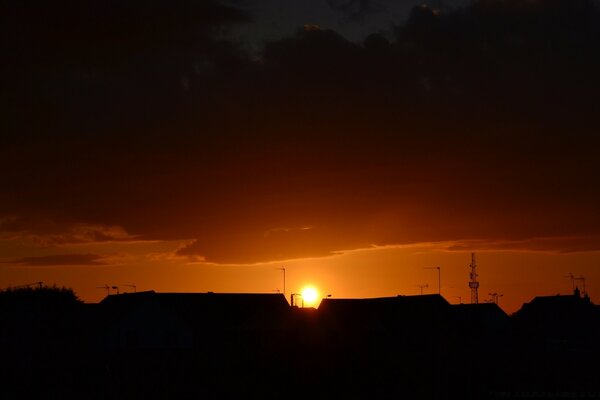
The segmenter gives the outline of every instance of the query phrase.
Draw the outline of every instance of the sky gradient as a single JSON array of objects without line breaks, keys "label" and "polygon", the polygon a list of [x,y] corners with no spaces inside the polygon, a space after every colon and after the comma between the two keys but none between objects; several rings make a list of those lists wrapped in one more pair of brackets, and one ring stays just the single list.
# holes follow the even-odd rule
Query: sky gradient
[{"label": "sky gradient", "polygon": [[369,1],[285,2],[226,1],[113,1],[49,2],[7,1],[1,14],[2,48],[10,62],[2,64],[2,143],[0,150],[0,287],[40,281],[70,286],[86,301],[98,301],[105,293],[96,286],[135,283],[139,290],[267,292],[281,288],[279,267],[284,264],[289,272],[288,293],[310,283],[337,297],[366,297],[418,293],[418,286],[428,282],[430,293],[437,290],[435,273],[423,267],[439,265],[443,272],[442,291],[450,302],[468,301],[468,266],[472,250],[479,256],[483,300],[490,291],[504,294],[500,304],[513,311],[537,294],[568,293],[572,285],[566,274],[584,275],[593,302],[599,297],[600,226],[597,141],[600,52],[600,14],[597,0],[482,0],[471,2],[433,2],[428,6],[413,2]]}]

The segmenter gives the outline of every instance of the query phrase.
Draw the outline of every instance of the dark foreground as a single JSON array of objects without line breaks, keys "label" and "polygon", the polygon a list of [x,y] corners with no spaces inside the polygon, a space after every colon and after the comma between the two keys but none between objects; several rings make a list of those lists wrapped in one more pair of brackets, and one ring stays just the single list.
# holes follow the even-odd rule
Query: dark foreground
[{"label": "dark foreground", "polygon": [[23,398],[64,399],[142,399],[163,398],[186,399],[237,398],[374,398],[389,399],[600,398],[599,360],[600,314],[598,307],[579,295],[536,298],[510,318],[493,304],[451,306],[441,296],[419,296],[356,300],[326,299],[318,310],[290,308],[282,295],[207,294],[159,294],[147,292],[109,297],[99,304],[85,304],[28,298],[1,302],[0,348],[2,356],[0,397],[4,399]]}]

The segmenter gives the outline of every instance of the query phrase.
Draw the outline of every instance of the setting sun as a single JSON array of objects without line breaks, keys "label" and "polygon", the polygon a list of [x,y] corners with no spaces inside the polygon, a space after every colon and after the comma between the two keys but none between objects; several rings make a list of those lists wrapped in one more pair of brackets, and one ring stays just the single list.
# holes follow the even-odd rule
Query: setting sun
[{"label": "setting sun", "polygon": [[304,301],[304,304],[308,306],[313,306],[317,302],[318,298],[319,297],[318,292],[315,288],[311,286],[307,286],[302,290],[301,294]]}]

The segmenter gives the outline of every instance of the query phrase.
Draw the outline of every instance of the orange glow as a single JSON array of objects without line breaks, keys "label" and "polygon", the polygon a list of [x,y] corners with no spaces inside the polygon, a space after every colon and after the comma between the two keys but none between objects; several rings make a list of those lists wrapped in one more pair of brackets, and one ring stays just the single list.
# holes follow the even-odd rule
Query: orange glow
[{"label": "orange glow", "polygon": [[310,307],[315,306],[318,301],[319,297],[319,293],[317,289],[312,286],[306,286],[301,290],[302,297],[304,301],[304,305]]},{"label": "orange glow", "polygon": [[[100,302],[108,294],[103,285],[119,286],[121,292],[134,290],[124,284],[136,284],[137,291],[176,292],[273,293],[283,288],[282,273],[278,269],[282,263],[232,264],[219,264],[181,257],[174,257],[173,253],[185,243],[179,241],[155,242],[84,244],[54,248],[23,248],[23,256],[55,256],[59,254],[108,254],[113,256],[101,260],[105,265],[72,265],[56,266],[11,264],[7,258],[0,274],[0,289],[43,280],[44,284],[71,287],[85,302]],[[335,298],[362,298],[420,294],[419,285],[429,284],[429,293],[437,292],[437,275],[425,268],[434,265],[441,266],[441,294],[449,303],[470,302],[469,277],[470,249],[449,250],[456,243],[425,243],[408,246],[373,247],[368,249],[348,251],[325,257],[301,258],[285,261],[288,301],[291,292],[302,293],[306,307],[318,307],[321,299],[330,294]],[[489,293],[500,293],[499,305],[508,313],[514,312],[535,296],[572,293],[572,284],[568,273],[585,277],[587,291],[594,304],[600,302],[600,272],[597,267],[600,262],[600,252],[553,253],[549,251],[515,250],[491,250],[477,250],[478,275],[481,283],[479,297],[481,302],[489,300]],[[308,301],[311,295],[303,293],[308,286],[318,293],[314,303]],[[9,241],[0,241],[0,250],[10,255]]]}]

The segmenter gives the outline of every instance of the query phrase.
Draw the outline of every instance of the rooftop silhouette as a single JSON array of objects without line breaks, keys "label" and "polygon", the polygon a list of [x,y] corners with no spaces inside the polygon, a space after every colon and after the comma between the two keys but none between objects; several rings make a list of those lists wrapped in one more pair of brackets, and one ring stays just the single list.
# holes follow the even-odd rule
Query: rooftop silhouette
[{"label": "rooftop silhouette", "polygon": [[[57,303],[36,313],[29,305],[33,296],[50,305],[56,295],[69,292],[61,289],[22,288],[0,293],[0,311],[3,324],[0,333],[0,344],[4,357],[2,374],[9,378],[5,387],[10,395],[24,394],[35,397],[51,393],[74,399],[84,392],[98,398],[118,392],[117,397],[192,398],[204,396],[215,398],[261,395],[268,398],[287,396],[294,387],[293,397],[317,392],[336,397],[487,398],[517,393],[560,393],[574,395],[597,393],[600,389],[593,366],[600,352],[600,309],[577,291],[571,295],[536,297],[510,317],[495,303],[450,305],[440,294],[357,299],[324,298],[317,309],[290,306],[283,294],[201,293],[158,293],[151,291],[108,296],[98,304],[85,304],[75,301]],[[43,386],[26,385],[31,381],[45,382]]]}]

